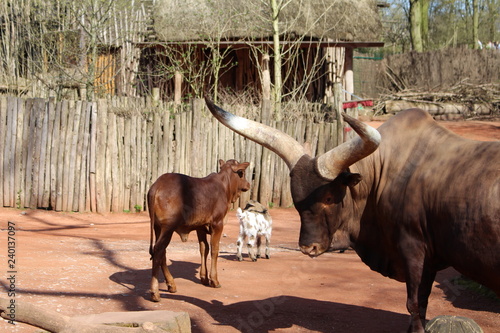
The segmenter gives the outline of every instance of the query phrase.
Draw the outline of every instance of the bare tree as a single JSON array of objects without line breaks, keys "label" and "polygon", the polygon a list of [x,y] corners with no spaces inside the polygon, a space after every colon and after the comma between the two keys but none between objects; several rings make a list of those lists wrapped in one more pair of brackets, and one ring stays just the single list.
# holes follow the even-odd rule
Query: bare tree
[{"label": "bare tree", "polygon": [[423,0],[410,0],[409,20],[410,22],[410,31],[412,46],[413,50],[420,52],[424,52],[424,46],[422,34],[423,26],[423,14],[422,10],[423,8],[422,4]]},{"label": "bare tree", "polygon": [[[65,89],[81,90],[83,98],[92,99],[94,94],[105,91],[104,87],[116,78],[127,66],[118,66],[115,59],[106,59],[101,55],[130,48],[127,44],[139,35],[139,31],[129,31],[139,28],[135,16],[130,24],[127,18],[140,10],[138,1],[114,0],[50,0],[43,2],[36,0],[25,0],[21,1],[7,0],[0,5],[0,17],[6,24],[0,28],[1,56],[5,60],[2,69],[13,77],[21,78],[45,87],[44,91],[54,91],[58,97],[62,97]],[[121,53],[122,64],[129,63],[128,55]],[[43,92],[38,90],[37,95],[42,96]],[[110,67],[113,67],[113,72],[110,76]]]}]

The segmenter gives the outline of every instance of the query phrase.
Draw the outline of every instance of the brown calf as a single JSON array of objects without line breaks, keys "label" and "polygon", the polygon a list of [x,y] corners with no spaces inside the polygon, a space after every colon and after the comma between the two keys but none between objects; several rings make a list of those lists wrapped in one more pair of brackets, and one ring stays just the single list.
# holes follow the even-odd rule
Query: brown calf
[{"label": "brown calf", "polygon": [[[160,301],[158,282],[158,275],[160,266],[165,277],[169,292],[176,293],[176,285],[166,263],[166,250],[174,231],[179,234],[183,242],[187,241],[188,235],[191,231],[196,230],[199,242],[201,258],[200,278],[202,283],[216,288],[220,287],[217,275],[217,260],[224,219],[228,211],[230,203],[236,202],[242,191],[248,191],[251,185],[245,178],[245,169],[249,166],[248,162],[240,163],[235,160],[219,161],[220,173],[213,173],[203,178],[194,178],[183,174],[169,173],[161,175],[148,191],[148,204],[151,223],[150,250],[152,261],[151,300],[156,302]],[[207,269],[207,260],[209,249],[207,238],[207,234],[211,234],[211,269],[209,277]],[[153,231],[155,235],[155,243],[153,246]]]}]

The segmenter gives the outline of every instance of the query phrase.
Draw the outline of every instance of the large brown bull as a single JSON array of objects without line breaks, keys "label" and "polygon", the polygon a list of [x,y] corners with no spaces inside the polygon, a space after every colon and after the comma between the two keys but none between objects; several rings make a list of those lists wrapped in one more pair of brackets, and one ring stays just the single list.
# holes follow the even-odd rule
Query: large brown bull
[{"label": "large brown bull", "polygon": [[[245,177],[245,170],[249,166],[249,162],[239,163],[235,160],[219,160],[220,171],[209,175],[203,178],[194,178],[182,174],[172,173],[162,174],[151,187],[147,195],[149,213],[151,222],[150,251],[152,258],[151,301],[160,301],[158,278],[160,266],[164,274],[169,292],[173,293],[177,291],[175,283],[166,263],[166,250],[174,231],[178,233],[183,241],[187,241],[188,236],[191,231],[196,230],[199,242],[201,261],[200,278],[202,283],[216,288],[220,287],[217,274],[217,260],[219,249],[219,243],[223,229],[223,223],[231,202],[235,202],[243,191],[249,190],[250,186]],[[211,266],[210,275],[208,275],[207,260],[209,249],[207,238],[207,234],[211,234]],[[155,244],[153,246],[153,231],[156,238]]]},{"label": "large brown bull", "polygon": [[463,274],[491,288],[500,296],[500,142],[478,142],[459,137],[436,123],[428,113],[418,109],[407,110],[393,117],[377,130],[349,116],[343,117],[359,135],[316,158],[309,156],[304,148],[288,135],[272,128],[228,113],[207,100],[207,105],[214,116],[227,127],[277,153],[287,164],[291,172],[291,190],[294,204],[300,215],[301,225],[299,244],[302,252],[312,257],[320,255],[329,248],[333,238],[347,240],[363,261],[373,270],[407,284],[407,308],[411,317],[410,332],[424,332],[425,321],[428,299],[437,271],[451,266]]}]

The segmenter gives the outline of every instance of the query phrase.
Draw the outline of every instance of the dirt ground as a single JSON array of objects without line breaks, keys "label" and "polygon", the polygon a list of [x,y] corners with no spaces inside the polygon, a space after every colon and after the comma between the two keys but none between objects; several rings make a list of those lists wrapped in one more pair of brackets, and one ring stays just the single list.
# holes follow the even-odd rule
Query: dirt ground
[{"label": "dirt ground", "polygon": [[[195,233],[191,234],[188,243],[182,243],[176,235],[167,251],[171,272],[176,280],[178,293],[167,294],[165,284],[161,285],[162,299],[160,303],[150,303],[148,292],[150,278],[149,241],[149,222],[147,213],[95,214],[0,208],[0,282],[3,286],[2,297],[9,288],[7,254],[8,221],[15,222],[16,262],[15,285],[17,302],[28,302],[69,316],[116,311],[168,310],[189,312],[193,332],[402,332],[406,331],[409,320],[405,305],[406,297],[405,285],[370,270],[351,249],[343,253],[331,252],[314,259],[301,254],[297,246],[300,223],[298,215],[294,209],[270,209],[273,219],[272,258],[251,262],[246,255],[241,263],[236,260],[236,243],[238,228],[234,210],[229,213],[229,219],[224,231],[219,259],[219,279],[223,288],[215,289],[200,285],[198,274],[200,262]],[[452,279],[458,275],[452,268],[439,273],[429,300],[428,319],[441,315],[457,315],[473,318],[487,333],[500,331],[500,302],[478,295],[455,284]],[[479,140],[500,140],[500,122],[476,122],[444,123],[460,135]],[[0,320],[0,332],[35,332],[34,328],[24,324],[12,325]]]}]

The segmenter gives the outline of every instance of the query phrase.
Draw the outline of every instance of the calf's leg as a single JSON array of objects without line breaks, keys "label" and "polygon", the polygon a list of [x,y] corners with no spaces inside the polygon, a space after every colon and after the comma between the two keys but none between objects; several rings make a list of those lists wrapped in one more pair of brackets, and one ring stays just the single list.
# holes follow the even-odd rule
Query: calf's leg
[{"label": "calf's leg", "polygon": [[199,243],[199,247],[201,259],[200,278],[202,284],[205,285],[209,285],[208,273],[207,268],[207,259],[209,252],[209,247],[207,239],[207,233],[205,229],[198,229],[196,230],[197,234]]},{"label": "calf's leg", "polygon": [[154,246],[153,251],[152,262],[152,276],[150,290],[151,296],[151,300],[155,302],[160,302],[159,286],[158,277],[160,267],[161,267],[166,280],[166,283],[168,287],[168,291],[172,292],[176,292],[176,286],[173,278],[167,267],[166,262],[166,249],[171,239],[173,231],[167,231],[166,228],[162,228]]},{"label": "calf's leg", "polygon": [[217,268],[217,264],[219,249],[220,241],[223,229],[223,222],[222,220],[212,225],[211,242],[211,265],[209,285],[215,288],[220,288],[221,286],[218,280]]}]

